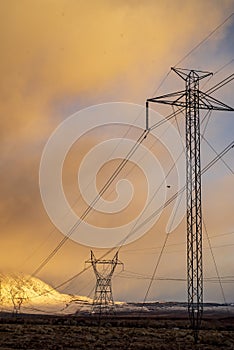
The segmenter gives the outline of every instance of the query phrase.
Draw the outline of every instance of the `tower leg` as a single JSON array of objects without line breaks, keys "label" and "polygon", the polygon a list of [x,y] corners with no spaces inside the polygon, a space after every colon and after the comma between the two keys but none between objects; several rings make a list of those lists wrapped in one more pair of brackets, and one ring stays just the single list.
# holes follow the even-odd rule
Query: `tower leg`
[{"label": "tower leg", "polygon": [[188,294],[188,308],[189,316],[194,335],[195,342],[198,342],[198,334],[202,318],[203,308],[203,278],[202,255],[202,220],[201,197],[201,173],[200,150],[200,131],[199,108],[199,76],[192,70],[188,75],[186,81],[186,150],[187,154],[186,161],[186,173],[187,179],[186,183],[187,193],[187,272]]}]

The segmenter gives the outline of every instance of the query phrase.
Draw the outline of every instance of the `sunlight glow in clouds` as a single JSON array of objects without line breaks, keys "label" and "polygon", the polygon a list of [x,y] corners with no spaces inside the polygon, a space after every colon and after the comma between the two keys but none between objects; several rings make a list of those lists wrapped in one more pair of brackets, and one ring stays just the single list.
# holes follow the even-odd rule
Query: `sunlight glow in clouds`
[{"label": "sunlight glow in clouds", "polygon": [[[0,3],[1,22],[0,41],[1,45],[0,68],[1,82],[0,86],[1,182],[1,196],[0,205],[2,229],[1,238],[1,267],[2,271],[19,269],[29,274],[56,245],[63,236],[58,232],[50,233],[52,228],[41,202],[38,183],[38,173],[41,154],[48,137],[58,124],[73,113],[85,107],[103,102],[122,101],[143,104],[146,98],[151,96],[156,87],[169,69],[173,65],[233,11],[234,0],[160,1],[142,1],[132,0],[118,1],[34,0],[8,0]],[[230,194],[230,190],[233,186],[233,176],[225,170],[224,176],[220,177],[219,182],[209,178],[209,184],[204,191],[204,212],[208,213],[207,221],[211,233],[220,233],[233,230],[233,198]],[[185,62],[185,68],[196,68],[213,71],[217,69],[232,58],[233,50],[225,39],[232,22],[225,26],[210,40]],[[83,267],[83,263],[89,255],[89,249],[72,242],[69,242],[40,275],[53,284],[75,273]],[[208,136],[217,140],[217,147],[221,149],[227,144],[232,122],[226,120],[221,122],[210,121]],[[161,245],[168,212],[159,224],[143,238],[132,245],[132,249]],[[116,298],[125,296],[133,299],[143,293],[145,285],[135,281],[127,281],[128,285],[116,286]],[[168,256],[162,262],[160,274],[181,275],[185,272],[184,253],[178,253],[176,257],[176,265],[168,267]],[[232,274],[233,260],[230,256],[231,250],[217,250],[217,260],[221,267],[221,274]],[[143,268],[135,255],[123,255],[129,265],[143,270],[147,273],[152,270],[154,256],[144,256]],[[171,239],[173,243],[184,241],[185,229],[183,223]],[[172,81],[164,86],[168,93],[182,87],[182,82]],[[83,157],[89,150],[89,143],[86,139],[77,156],[81,162]],[[232,104],[232,93],[225,88],[225,102]],[[175,286],[175,294],[170,297],[178,298],[183,294],[183,290]],[[228,297],[233,294],[233,286],[227,286]],[[165,289],[162,285],[159,294],[163,295]],[[233,244],[233,237],[229,236],[228,243]],[[14,258],[9,259],[9,250]],[[156,231],[159,239],[155,242]],[[214,292],[216,299],[221,297]],[[226,158],[229,162],[234,158]],[[209,267],[212,273],[211,261]],[[153,296],[157,297],[157,290]],[[204,158],[208,157],[208,151]]]}]

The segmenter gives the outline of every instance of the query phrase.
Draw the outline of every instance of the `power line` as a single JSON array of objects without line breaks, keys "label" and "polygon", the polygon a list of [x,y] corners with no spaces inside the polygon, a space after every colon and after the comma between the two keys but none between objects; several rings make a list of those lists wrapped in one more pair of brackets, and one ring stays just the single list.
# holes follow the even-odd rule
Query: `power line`
[{"label": "power line", "polygon": [[207,90],[206,93],[213,93],[230,82],[234,79],[234,73],[231,74],[218,83],[216,84],[212,87]]},{"label": "power line", "polygon": [[144,213],[152,202],[155,197],[160,189],[164,184],[166,180],[174,168],[177,162],[181,157],[183,153],[183,151],[182,151],[176,160],[168,171],[165,177],[152,196],[146,207],[144,209],[140,216],[133,227],[132,228],[128,234],[122,241],[120,246],[119,249],[120,250],[128,238],[132,235],[135,230],[136,226],[140,220]]},{"label": "power line", "polygon": [[[217,277],[218,277],[218,281],[220,288],[223,299],[226,306],[228,305],[227,302],[226,297],[224,291],[224,290],[220,276],[217,264],[213,250],[211,244],[207,230],[206,224],[205,223],[203,218],[203,224],[207,238],[209,247],[213,261]],[[229,314],[229,311],[227,307],[227,311]]]},{"label": "power line", "polygon": [[234,58],[232,59],[226,63],[213,73],[213,75],[209,77],[203,85],[202,87],[203,89],[214,76],[215,75],[219,73],[225,68],[233,62],[234,62]]},{"label": "power line", "polygon": [[[183,108],[179,108],[175,113],[174,111],[166,117],[167,122],[168,121],[175,117],[176,116],[184,110],[184,107],[181,107]],[[165,123],[165,119],[163,119],[161,120],[155,124],[154,124],[148,129],[151,131]]]},{"label": "power line", "polygon": [[[206,114],[203,119],[201,124],[203,123],[207,116],[208,115],[207,123],[206,124],[202,134],[201,133],[201,137],[208,145],[216,155],[217,157],[218,155],[218,153],[217,152],[207,139],[206,139],[204,135],[207,128],[208,123],[211,115],[211,110],[208,110]],[[233,170],[230,167],[222,157],[221,160],[223,163],[232,174],[234,174]],[[177,122],[177,127],[179,132],[180,132],[179,127]],[[180,112],[184,114],[184,111],[182,111]],[[174,107],[173,105],[172,107]]]},{"label": "power line", "polygon": [[196,45],[184,56],[176,63],[174,67],[178,66],[181,63],[189,56],[199,47],[204,43],[219,29],[227,22],[231,19],[234,14],[233,12],[231,15],[230,15],[222,22],[216,27],[202,40]]},{"label": "power line", "polygon": [[220,153],[210,162],[203,168],[202,173],[202,174],[206,172],[208,170],[219,160],[230,150],[233,148],[234,148],[234,141],[233,141],[227,146],[226,146],[224,150]]},{"label": "power line", "polygon": [[215,71],[213,75],[217,74],[229,65],[233,62],[234,62],[234,58],[232,58],[232,59],[219,68],[217,71]]},{"label": "power line", "polygon": [[208,117],[205,125],[203,131],[203,136],[206,132],[206,130],[208,126],[208,124],[210,120],[212,112],[210,109],[208,112]]},{"label": "power line", "polygon": [[[139,225],[133,230],[132,229],[131,235],[135,233],[138,230],[145,225],[157,215],[165,208],[175,200],[178,196],[178,195],[182,194],[186,187],[184,186],[171,197],[162,205],[153,213]],[[209,163],[207,165],[201,172],[201,175],[203,175],[206,171],[210,169],[210,167],[214,165],[221,157],[219,154],[217,157],[216,157]],[[230,149],[234,147],[234,141],[224,149],[221,153],[222,156],[227,153]]]},{"label": "power line", "polygon": [[[153,250],[157,250],[161,248],[162,247],[158,246],[156,247],[148,247],[136,249],[131,249],[123,250],[122,248],[122,253],[136,252],[145,251]],[[234,234],[234,230],[233,232],[223,233],[215,235],[213,235],[209,236],[210,239],[219,237],[221,236],[230,235]],[[167,244],[167,247],[177,246],[181,245],[185,245],[186,243],[186,241],[182,241],[184,242],[178,243]],[[205,240],[207,239],[205,238],[204,238]],[[217,248],[217,247],[218,246],[214,247]]]},{"label": "power line", "polygon": [[[166,235],[165,239],[162,246],[159,256],[156,261],[154,269],[151,278],[150,276],[150,281],[147,288],[143,301],[142,306],[141,304],[141,309],[139,314],[138,317],[139,318],[142,312],[146,302],[148,296],[152,285],[156,275],[161,259],[165,248],[168,240],[169,235]],[[130,349],[132,344],[133,344],[134,339],[135,338],[131,337],[127,348]]]},{"label": "power line", "polygon": [[[145,220],[133,230],[131,234],[133,234],[143,226],[149,221],[163,209],[173,202],[177,197],[180,194],[185,190],[185,186],[184,186],[169,199],[159,208],[153,213]],[[62,287],[73,280],[81,275],[90,268],[90,266],[85,268],[78,273],[72,276],[68,279],[56,286],[55,289],[58,289]],[[210,167],[214,165],[219,159],[219,157],[215,157],[202,171],[201,174],[203,174],[210,169]],[[99,258],[102,259],[112,252],[112,251],[116,249],[116,247],[112,247],[114,248],[111,248],[105,253]],[[232,147],[231,148],[229,144],[221,153],[223,155],[227,153]]]},{"label": "power line", "polygon": [[147,288],[143,301],[143,305],[144,305],[146,301],[150,291],[153,281],[155,278],[160,262],[164,251],[169,237],[168,233],[166,236],[162,247],[158,258],[157,259],[152,275],[150,279],[150,282]]},{"label": "power line", "polygon": [[[33,276],[39,273],[47,264],[57,253],[63,245],[64,245],[74,232],[75,230],[87,216],[93,209],[93,207],[98,201],[118,175],[120,172],[128,162],[132,155],[135,153],[139,146],[144,140],[147,136],[150,130],[144,130],[126,156],[121,162],[104,185],[98,194],[92,202],[83,213],[77,222],[73,226],[68,233],[59,243],[53,250],[43,261],[39,266],[33,273]],[[174,117],[173,113],[168,115],[165,119],[161,120],[156,124],[155,123],[154,128],[158,127]]]},{"label": "power line", "polygon": [[[151,280],[151,276],[143,275],[139,276],[131,274],[120,274],[114,278],[121,278],[131,280],[129,279],[140,280]],[[153,279],[153,281],[168,282],[186,282],[186,278],[182,278],[166,277],[157,277]],[[220,279],[222,284],[226,283],[227,284],[233,284],[234,282],[234,276],[231,277],[233,278],[225,279],[225,278],[221,276]],[[216,278],[204,278],[204,282],[207,283],[219,283],[219,280]]]},{"label": "power line", "polygon": [[[205,135],[201,135],[202,138],[208,145],[213,151],[216,155],[217,157],[218,155],[218,154],[216,150],[214,148],[204,136]],[[231,173],[232,174],[234,174],[234,173],[233,171],[223,158],[221,158],[221,160],[225,166]]]},{"label": "power line", "polygon": [[207,230],[207,229],[204,219],[203,220],[203,224],[205,231],[209,247],[213,261],[215,269],[216,275],[217,275],[220,286],[221,291],[223,299],[225,304],[227,304],[227,303],[224,291],[221,280],[218,268],[214,254],[210,240]]},{"label": "power line", "polygon": [[164,83],[168,77],[171,72],[171,71],[170,69],[162,80],[157,88],[153,93],[154,94],[156,94]]},{"label": "power line", "polygon": [[[212,246],[212,249],[224,248],[227,247],[229,248],[234,246],[234,242],[233,244],[229,244],[219,245]],[[165,254],[169,254],[180,253],[184,252],[184,250],[180,249],[181,250],[166,251]],[[158,250],[161,248],[159,247],[157,248],[152,248],[152,250]],[[210,248],[208,247],[203,247],[204,250],[208,250]],[[154,254],[156,253],[152,251],[152,253],[148,252],[145,254]],[[182,245],[183,244],[179,244],[177,245]],[[186,243],[185,241],[184,245]],[[178,244],[174,244],[176,245]],[[170,246],[172,246],[171,244]]]},{"label": "power line", "polygon": [[[54,232],[58,231],[58,227],[54,227],[43,242],[27,257],[21,266],[23,266],[45,243],[51,236]],[[123,135],[118,143],[111,152],[107,160],[108,161],[112,156],[121,143],[123,139],[127,136],[132,127],[133,126],[129,126],[127,130]],[[82,197],[81,193],[71,206],[73,208],[79,201]],[[92,179],[87,185],[84,190],[85,191],[87,190],[93,181]],[[139,118],[142,112],[140,112],[138,116],[134,119],[134,123]],[[67,212],[64,216],[64,218],[68,215],[69,211],[67,211]]]},{"label": "power line", "polygon": [[[171,197],[162,205],[153,213],[139,225],[136,229],[132,231],[132,234],[134,234],[136,230],[140,229],[143,226],[151,220],[160,212],[170,204],[184,191],[186,187],[184,186]],[[201,172],[201,176],[202,175],[207,171],[223,156],[232,148],[234,147],[234,141],[233,141],[216,157],[209,163],[206,166]]]},{"label": "power line", "polygon": [[73,226],[69,231],[68,233],[59,243],[53,250],[44,260],[39,266],[33,273],[33,276],[39,273],[56,254],[60,249],[67,241],[71,236],[74,232],[75,230],[87,216],[93,209],[93,207],[98,201],[118,175],[125,165],[126,165],[130,158],[136,151],[140,145],[148,135],[148,131],[146,130],[141,134],[136,142],[128,153],[125,159],[123,159],[112,175],[111,175],[102,188],[91,203],[83,213],[79,219]]}]

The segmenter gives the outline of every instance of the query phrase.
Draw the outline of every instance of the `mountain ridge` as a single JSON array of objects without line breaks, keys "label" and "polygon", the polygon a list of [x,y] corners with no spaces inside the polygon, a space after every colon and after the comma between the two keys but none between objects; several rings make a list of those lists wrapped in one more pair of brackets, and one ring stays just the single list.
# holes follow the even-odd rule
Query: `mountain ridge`
[{"label": "mountain ridge", "polygon": [[8,311],[12,310],[15,314],[21,311],[27,311],[23,309],[31,308],[32,311],[39,311],[34,308],[37,307],[46,307],[45,312],[55,312],[56,308],[61,311],[62,311],[70,307],[73,302],[78,301],[88,304],[92,302],[92,299],[84,296],[80,296],[61,293],[40,279],[26,274],[16,273],[6,274],[0,273],[0,299],[1,309],[4,311]]}]

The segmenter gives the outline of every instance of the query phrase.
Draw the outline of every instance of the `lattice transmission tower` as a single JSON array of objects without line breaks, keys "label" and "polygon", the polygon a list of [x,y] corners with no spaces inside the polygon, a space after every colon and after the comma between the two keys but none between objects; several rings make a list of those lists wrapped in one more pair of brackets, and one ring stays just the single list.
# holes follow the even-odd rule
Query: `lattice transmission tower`
[{"label": "lattice transmission tower", "polygon": [[209,95],[199,90],[199,81],[213,74],[212,73],[195,70],[191,70],[176,68],[171,69],[185,81],[185,90],[171,93],[165,95],[147,99],[146,104],[146,127],[149,128],[148,121],[148,113],[149,103],[158,103],[181,107],[181,109],[185,109],[186,149],[186,185],[187,207],[187,280],[188,310],[190,322],[194,333],[194,340],[197,342],[203,311],[203,274],[202,251],[202,208],[201,185],[200,136],[200,110],[234,111],[234,109]]},{"label": "lattice transmission tower", "polygon": [[123,269],[123,264],[118,258],[118,252],[114,255],[113,259],[109,260],[103,259],[96,259],[92,250],[91,251],[91,257],[86,263],[92,264],[93,270],[95,274],[96,278],[96,284],[94,297],[93,302],[92,312],[101,314],[106,313],[110,313],[115,311],[115,307],[112,290],[112,277],[114,273],[115,269],[117,265],[121,265]]}]

